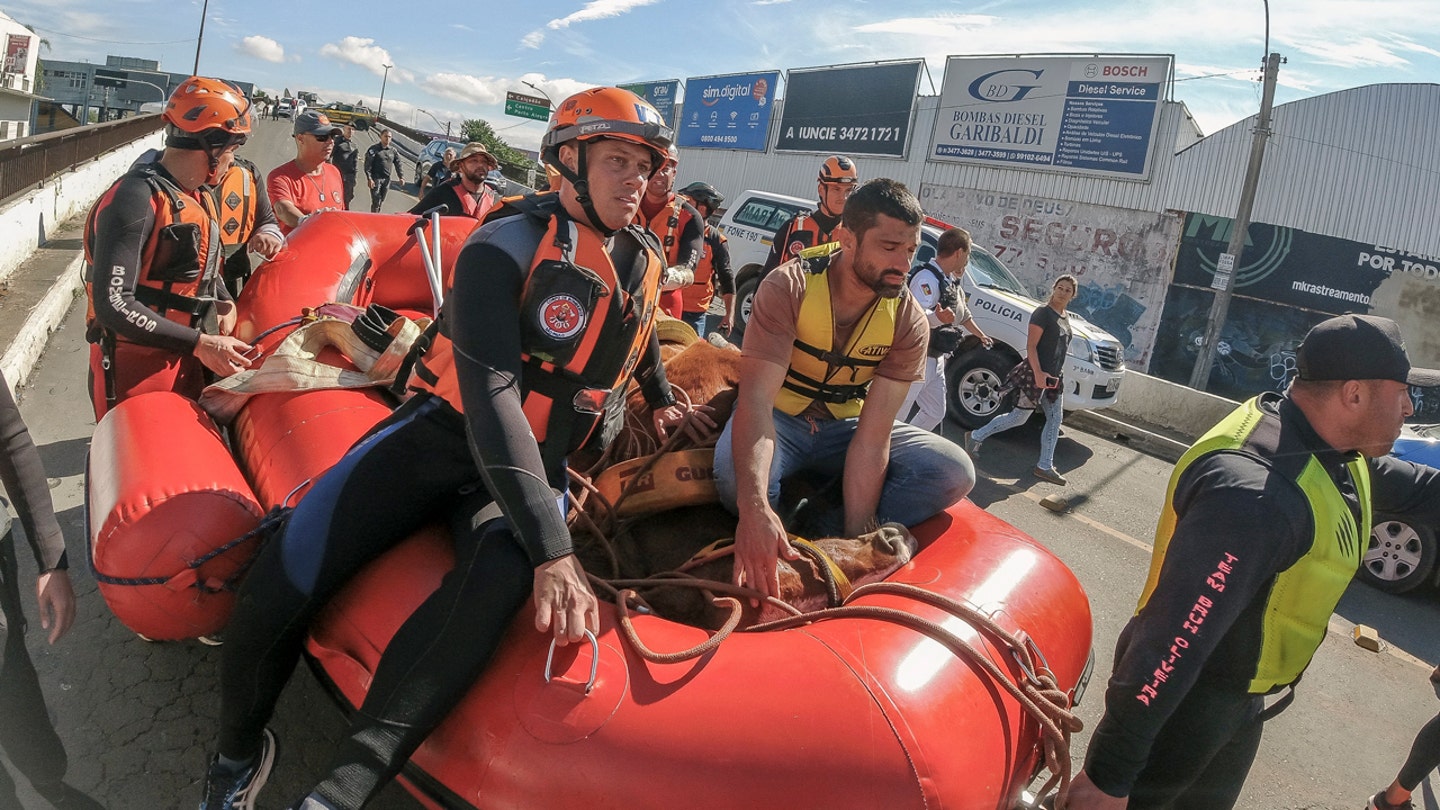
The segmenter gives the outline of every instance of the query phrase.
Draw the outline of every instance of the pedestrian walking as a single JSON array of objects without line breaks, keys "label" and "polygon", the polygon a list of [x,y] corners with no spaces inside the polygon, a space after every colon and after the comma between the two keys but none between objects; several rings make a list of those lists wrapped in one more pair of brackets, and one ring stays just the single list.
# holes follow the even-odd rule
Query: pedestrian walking
[{"label": "pedestrian walking", "polygon": [[1394,781],[1386,788],[1372,796],[1366,806],[1366,810],[1413,810],[1411,795],[1428,774],[1440,766],[1440,713],[1419,730],[1412,744],[1410,752]]},{"label": "pedestrian walking", "polygon": [[1044,414],[1046,422],[1042,435],[1039,459],[1032,473],[1037,478],[1063,487],[1068,481],[1054,469],[1054,456],[1063,415],[1063,369],[1072,332],[1066,308],[1077,292],[1077,281],[1073,275],[1063,274],[1053,282],[1050,299],[1032,312],[1029,323],[1026,358],[1014,367],[1007,377],[1004,388],[1014,392],[1014,407],[968,435],[965,448],[972,458],[977,458],[983,441],[995,434],[1025,424],[1038,406]]},{"label": "pedestrian walking", "polygon": [[358,171],[359,151],[353,140],[354,127],[347,123],[341,129],[340,133],[332,137],[333,146],[329,160],[339,172],[342,181],[344,205],[346,210],[351,210]]},{"label": "pedestrian walking", "polygon": [[364,167],[371,196],[371,213],[379,213],[392,181],[391,167],[394,169],[394,179],[404,179],[398,152],[392,145],[392,133],[387,129],[381,129],[379,133],[379,142],[370,146],[365,155]]}]

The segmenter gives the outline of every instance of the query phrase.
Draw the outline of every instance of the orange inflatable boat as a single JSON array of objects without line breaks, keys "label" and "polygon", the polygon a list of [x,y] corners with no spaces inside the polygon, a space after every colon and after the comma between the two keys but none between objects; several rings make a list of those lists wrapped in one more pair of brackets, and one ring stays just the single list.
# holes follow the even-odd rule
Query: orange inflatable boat
[{"label": "orange inflatable boat", "polygon": [[[1072,573],[1043,546],[967,501],[912,529],[921,550],[879,586],[862,587],[839,614],[788,628],[732,634],[706,655],[679,663],[653,663],[621,634],[614,608],[603,604],[601,632],[591,641],[555,650],[525,610],[513,624],[499,654],[463,701],[410,760],[403,779],[426,807],[547,810],[878,808],[1009,810],[1041,765],[1045,721],[1032,704],[1044,686],[1062,704],[1077,698],[1087,679],[1092,624],[1087,596]],[[376,389],[255,395],[230,427],[229,449],[203,412],[166,394],[135,398],[114,409],[96,430],[89,501],[94,567],[112,580],[150,583],[102,585],[113,610],[137,632],[160,638],[194,637],[219,626],[229,611],[229,590],[259,541],[242,539],[268,511],[297,496],[392,406]],[[239,301],[242,337],[251,338],[322,302],[379,303],[402,312],[429,314],[431,297],[409,216],[325,213],[296,229],[284,254],[260,268]],[[453,564],[448,539],[428,528],[376,561],[342,592],[313,628],[307,650],[316,671],[348,709],[359,705],[388,639]],[[689,650],[707,637],[705,631],[649,615],[633,616],[634,630],[651,650]],[[453,257],[474,224],[444,219],[441,254]],[[282,329],[260,341],[268,351],[285,335]]]}]

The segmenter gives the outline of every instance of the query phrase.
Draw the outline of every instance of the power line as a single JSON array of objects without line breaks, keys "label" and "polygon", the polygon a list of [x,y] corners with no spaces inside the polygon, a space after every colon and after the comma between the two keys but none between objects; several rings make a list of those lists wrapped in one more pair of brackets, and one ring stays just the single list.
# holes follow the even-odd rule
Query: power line
[{"label": "power line", "polygon": [[42,31],[49,34],[95,42],[111,44],[136,45],[161,45],[187,43],[191,41],[187,38],[178,40],[149,42],[110,40],[66,33],[57,30],[45,28],[38,26],[28,26],[37,31]]}]

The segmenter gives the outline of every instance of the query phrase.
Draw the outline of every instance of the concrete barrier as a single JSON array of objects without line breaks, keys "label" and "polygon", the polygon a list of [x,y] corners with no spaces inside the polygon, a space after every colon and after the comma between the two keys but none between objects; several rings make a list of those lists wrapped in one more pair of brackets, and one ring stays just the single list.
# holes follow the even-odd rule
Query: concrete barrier
[{"label": "concrete barrier", "polygon": [[1121,421],[1138,421],[1146,424],[1164,427],[1193,441],[1240,405],[1236,401],[1193,389],[1155,377],[1127,370],[1122,384],[1117,403],[1099,413]]},{"label": "concrete barrier", "polygon": [[0,209],[0,281],[8,278],[39,247],[46,243],[60,224],[78,215],[85,215],[92,203],[146,150],[163,146],[163,132],[157,132],[114,150],[48,180],[40,187],[14,200]]}]

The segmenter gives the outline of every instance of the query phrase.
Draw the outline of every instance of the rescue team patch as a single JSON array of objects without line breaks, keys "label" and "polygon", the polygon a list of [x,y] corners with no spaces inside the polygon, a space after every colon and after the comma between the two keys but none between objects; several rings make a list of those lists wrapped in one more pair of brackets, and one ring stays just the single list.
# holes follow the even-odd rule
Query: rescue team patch
[{"label": "rescue team patch", "polygon": [[930,284],[926,282],[922,282],[921,286],[922,294],[928,297],[933,294]]},{"label": "rescue team patch", "polygon": [[801,251],[808,246],[803,241],[797,240],[789,244],[789,254],[793,256],[798,255]]},{"label": "rescue team patch", "polygon": [[576,297],[566,294],[556,294],[546,299],[540,306],[539,321],[542,330],[550,337],[557,340],[567,340],[573,338],[583,330],[588,314]]}]

